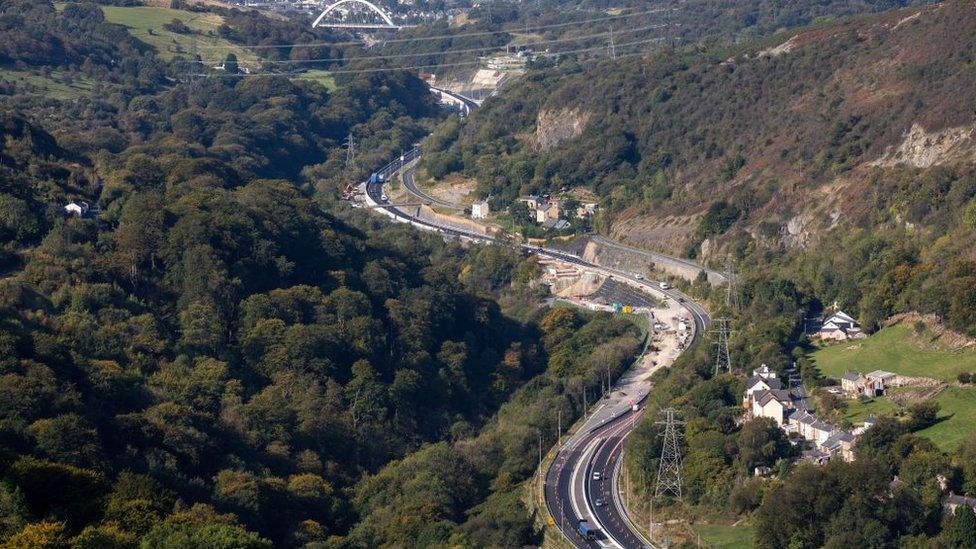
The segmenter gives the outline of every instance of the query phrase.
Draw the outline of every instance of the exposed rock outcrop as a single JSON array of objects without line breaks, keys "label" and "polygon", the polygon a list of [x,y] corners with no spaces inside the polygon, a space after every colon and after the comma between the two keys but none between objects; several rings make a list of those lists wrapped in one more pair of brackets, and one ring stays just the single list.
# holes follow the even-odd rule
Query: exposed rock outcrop
[{"label": "exposed rock outcrop", "polygon": [[552,149],[565,140],[579,137],[583,132],[591,116],[589,112],[582,111],[578,108],[565,108],[554,110],[540,110],[537,117],[536,130],[534,138],[536,149],[542,152]]}]

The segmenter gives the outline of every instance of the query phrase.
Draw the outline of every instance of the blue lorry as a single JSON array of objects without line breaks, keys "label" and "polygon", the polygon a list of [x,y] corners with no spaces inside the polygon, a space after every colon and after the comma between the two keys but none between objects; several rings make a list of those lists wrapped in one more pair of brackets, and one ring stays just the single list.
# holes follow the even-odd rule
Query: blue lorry
[{"label": "blue lorry", "polygon": [[578,525],[578,533],[585,539],[589,541],[596,539],[598,533],[598,529],[589,525],[588,521],[585,519],[580,519]]}]

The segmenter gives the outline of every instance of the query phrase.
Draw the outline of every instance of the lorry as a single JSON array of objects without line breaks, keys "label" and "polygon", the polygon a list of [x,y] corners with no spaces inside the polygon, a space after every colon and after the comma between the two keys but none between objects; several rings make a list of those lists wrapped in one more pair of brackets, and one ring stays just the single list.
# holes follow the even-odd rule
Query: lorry
[{"label": "lorry", "polygon": [[371,174],[368,183],[374,185],[381,184],[385,182],[385,175],[375,172]]},{"label": "lorry", "polygon": [[578,525],[578,533],[585,539],[589,541],[595,540],[598,532],[598,529],[590,525],[586,519],[580,519]]}]

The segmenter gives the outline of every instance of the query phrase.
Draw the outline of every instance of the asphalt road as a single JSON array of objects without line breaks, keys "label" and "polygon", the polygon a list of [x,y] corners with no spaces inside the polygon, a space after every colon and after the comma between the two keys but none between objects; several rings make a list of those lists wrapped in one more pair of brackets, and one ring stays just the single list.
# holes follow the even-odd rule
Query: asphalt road
[{"label": "asphalt road", "polygon": [[439,199],[428,194],[417,187],[414,175],[414,169],[404,170],[402,179],[404,186],[409,193],[417,197],[426,203],[433,204],[447,208],[456,209],[464,209],[461,205]]},{"label": "asphalt road", "polygon": [[[646,396],[646,388],[638,390],[636,382],[625,383],[626,373],[607,397],[595,404],[587,421],[559,450],[546,475],[545,498],[550,514],[568,540],[578,547],[609,547],[640,548],[646,544],[624,513],[613,483],[613,471],[620,459],[624,439],[630,433],[643,410],[633,411],[633,405],[641,403]],[[657,283],[645,281],[632,274],[602,267],[563,251],[521,244],[522,250],[577,265],[587,270],[611,276],[655,297],[668,296],[689,313],[694,323],[693,343],[700,338],[709,321],[709,317],[702,307],[677,290],[662,290]],[[501,242],[498,238],[438,225],[415,217],[382,200],[382,185],[365,184],[365,191],[370,201],[396,219],[408,222],[422,229],[433,230],[449,236],[481,242]],[[577,533],[579,519],[585,519],[600,530],[597,540],[585,540]],[[402,171],[404,183],[413,178],[413,165],[407,165]],[[604,480],[593,480],[593,471],[600,471]],[[595,499],[602,499],[607,505],[595,507]]]}]

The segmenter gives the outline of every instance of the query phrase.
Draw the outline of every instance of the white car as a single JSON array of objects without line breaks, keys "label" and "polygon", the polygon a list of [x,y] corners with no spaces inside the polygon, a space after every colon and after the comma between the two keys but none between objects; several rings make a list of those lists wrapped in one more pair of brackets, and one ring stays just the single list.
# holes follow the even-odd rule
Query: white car
[{"label": "white car", "polygon": [[666,282],[660,282],[659,285],[660,289],[663,290],[668,290],[670,289],[670,285]]},{"label": "white car", "polygon": [[635,276],[636,280],[640,281],[644,280],[644,279],[643,275],[639,274],[638,274]]},{"label": "white car", "polygon": [[389,200],[387,195],[383,194],[381,196],[381,200],[385,202]]},{"label": "white car", "polygon": [[594,471],[592,477],[592,479],[597,481],[601,480],[602,476],[600,471]]}]

